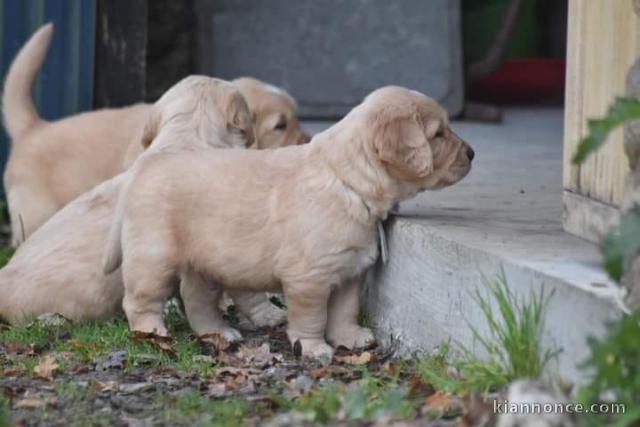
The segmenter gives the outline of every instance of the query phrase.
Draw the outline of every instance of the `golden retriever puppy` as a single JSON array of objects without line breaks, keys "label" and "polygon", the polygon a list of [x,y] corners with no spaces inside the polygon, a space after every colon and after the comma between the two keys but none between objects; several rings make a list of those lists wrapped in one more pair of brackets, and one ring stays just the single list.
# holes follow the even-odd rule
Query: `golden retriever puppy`
[{"label": "golden retriever puppy", "polygon": [[257,142],[257,149],[274,148],[305,143],[310,140],[310,136],[301,129],[296,116],[297,106],[296,102],[285,90],[249,77],[242,77],[232,81],[241,91],[246,100],[253,117],[258,137]]},{"label": "golden retriever puppy", "polygon": [[[4,124],[12,142],[11,152],[3,178],[11,220],[12,239],[15,246],[23,241],[58,210],[85,191],[125,170],[142,151],[142,147],[135,141],[151,110],[151,105],[142,104],[116,109],[105,109],[81,114],[51,122],[40,119],[32,101],[31,90],[34,79],[44,60],[53,32],[53,24],[47,24],[38,30],[19,52],[9,70],[5,83],[3,99]],[[302,132],[295,117],[295,101],[284,91],[253,79],[238,79],[238,87],[248,101],[256,127],[259,147],[270,148],[307,142],[308,136]]]},{"label": "golden retriever puppy", "polygon": [[[118,273],[105,277],[102,273],[101,262],[104,251],[104,244],[113,218],[118,195],[127,179],[128,171],[103,183],[66,205],[21,245],[7,266],[0,270],[0,316],[13,323],[19,323],[45,313],[59,313],[72,320],[95,320],[112,316],[121,310],[123,291],[122,276]],[[140,132],[138,139],[145,145],[151,144],[143,156],[155,153],[170,153],[217,148],[243,148],[254,143],[254,131],[245,100],[232,84],[207,77],[192,76],[176,84],[152,107],[151,120]],[[236,304],[243,310],[250,318],[269,302],[263,293],[258,296],[249,295],[248,300],[236,295]],[[282,310],[270,311],[282,320]]]},{"label": "golden retriever puppy", "polygon": [[422,94],[399,87],[386,87],[375,91],[336,125],[315,136],[310,144],[265,151],[215,150],[167,155],[160,153],[140,159],[125,192],[121,192],[104,260],[105,274],[122,266],[125,288],[123,307],[132,330],[167,334],[162,315],[165,300],[172,294],[176,276],[181,278],[180,290],[190,325],[198,333],[219,333],[232,341],[241,335],[224,322],[219,312],[212,309],[223,290],[261,291],[282,289],[287,299],[289,341],[301,341],[303,354],[325,358],[334,352],[327,342],[352,348],[366,345],[374,339],[371,331],[357,324],[359,287],[364,273],[378,258],[377,222],[384,220],[394,205],[422,191],[455,184],[469,172],[474,154],[470,146],[451,131],[445,111],[436,102]]}]

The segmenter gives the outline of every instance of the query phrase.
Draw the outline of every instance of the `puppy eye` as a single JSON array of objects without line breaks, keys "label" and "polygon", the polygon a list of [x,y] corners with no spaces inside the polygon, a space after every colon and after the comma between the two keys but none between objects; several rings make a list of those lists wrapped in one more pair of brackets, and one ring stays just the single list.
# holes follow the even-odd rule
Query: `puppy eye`
[{"label": "puppy eye", "polygon": [[287,122],[286,119],[282,119],[275,125],[274,129],[277,130],[285,130],[287,126]]},{"label": "puppy eye", "polygon": [[437,138],[441,138],[445,136],[444,133],[444,129],[440,129],[436,132],[435,137]]}]

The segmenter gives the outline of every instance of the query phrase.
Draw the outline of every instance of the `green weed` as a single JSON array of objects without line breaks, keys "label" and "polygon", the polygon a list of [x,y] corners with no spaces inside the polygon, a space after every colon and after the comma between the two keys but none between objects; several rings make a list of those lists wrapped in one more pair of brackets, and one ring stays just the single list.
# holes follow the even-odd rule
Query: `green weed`
[{"label": "green weed", "polygon": [[449,344],[442,344],[438,353],[425,359],[418,364],[418,370],[424,381],[431,384],[435,389],[464,394],[470,392],[479,392],[484,393],[496,390],[517,378],[541,378],[547,363],[557,355],[559,351],[543,350],[541,340],[546,307],[552,294],[546,295],[543,288],[538,295],[532,292],[529,302],[516,298],[509,287],[503,270],[491,281],[484,279],[488,293],[486,297],[477,289],[473,295],[475,301],[482,311],[489,330],[488,336],[484,336],[474,327],[470,325],[474,337],[489,356],[485,359],[481,359],[465,346],[458,345],[463,357],[449,362]]}]

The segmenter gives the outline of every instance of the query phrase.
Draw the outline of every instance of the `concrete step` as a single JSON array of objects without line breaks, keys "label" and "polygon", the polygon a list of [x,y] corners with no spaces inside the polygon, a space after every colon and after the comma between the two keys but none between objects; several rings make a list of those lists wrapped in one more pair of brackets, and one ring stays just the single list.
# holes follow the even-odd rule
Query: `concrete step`
[{"label": "concrete step", "polygon": [[458,342],[468,347],[475,346],[471,326],[486,332],[486,321],[472,296],[474,290],[486,287],[481,277],[493,277],[503,268],[510,286],[518,296],[526,298],[543,287],[547,292],[554,291],[548,307],[544,332],[544,346],[563,349],[554,368],[567,380],[579,380],[581,376],[578,366],[588,355],[586,340],[589,335],[600,336],[605,332],[605,322],[620,316],[621,310],[617,300],[618,290],[601,269],[602,261],[597,246],[566,233],[562,230],[562,111],[558,109],[515,109],[506,112],[504,124],[498,125],[454,123],[452,129],[471,143],[476,152],[473,170],[463,182],[441,191],[424,193],[401,206],[401,215],[390,219],[386,225],[390,260],[385,266],[378,264],[367,287],[369,316],[381,340],[387,342],[391,336],[403,352],[430,352],[444,341]]}]

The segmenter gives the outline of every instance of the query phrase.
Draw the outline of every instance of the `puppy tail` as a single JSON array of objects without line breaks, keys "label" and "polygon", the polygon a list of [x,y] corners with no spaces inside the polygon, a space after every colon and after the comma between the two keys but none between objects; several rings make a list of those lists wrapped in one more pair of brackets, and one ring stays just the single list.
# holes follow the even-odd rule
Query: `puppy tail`
[{"label": "puppy tail", "polygon": [[119,268],[122,263],[123,256],[122,253],[122,228],[124,216],[126,186],[122,190],[119,196],[114,218],[113,222],[112,222],[102,263],[103,268],[103,272],[106,276]]},{"label": "puppy tail", "polygon": [[10,137],[14,140],[35,124],[41,120],[34,105],[31,94],[34,79],[41,67],[47,52],[53,33],[53,23],[48,23],[39,29],[20,50],[9,69],[5,82],[2,103],[5,127]]}]

